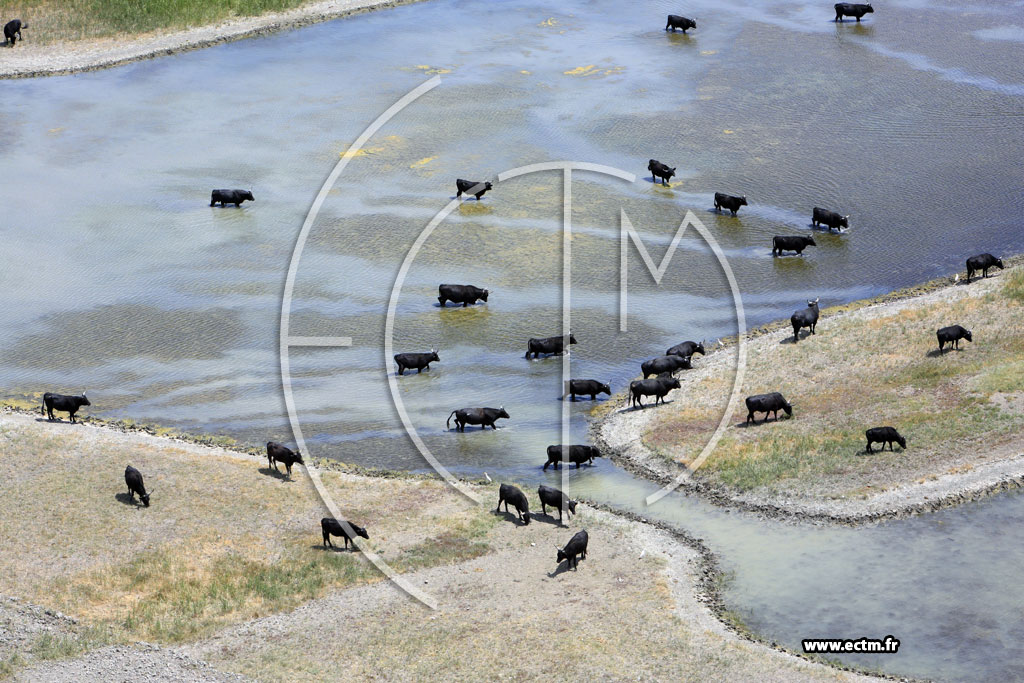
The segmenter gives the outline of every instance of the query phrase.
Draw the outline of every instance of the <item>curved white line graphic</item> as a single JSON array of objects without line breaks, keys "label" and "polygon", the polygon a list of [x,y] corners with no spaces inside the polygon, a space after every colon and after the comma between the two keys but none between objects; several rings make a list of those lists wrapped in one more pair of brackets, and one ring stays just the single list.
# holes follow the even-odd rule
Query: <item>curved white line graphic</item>
[{"label": "curved white line graphic", "polygon": [[[302,431],[296,413],[291,381],[288,349],[291,343],[290,330],[290,311],[298,265],[310,230],[331,188],[350,161],[376,132],[393,117],[414,101],[440,84],[441,76],[434,76],[401,98],[368,126],[342,156],[320,189],[306,217],[296,241],[291,258],[284,288],[280,324],[279,351],[283,394],[290,423],[300,453],[308,454]],[[395,571],[375,553],[365,548],[354,534],[350,534],[355,540],[355,545],[375,567],[408,594],[432,609],[438,608],[434,598],[411,584]],[[324,487],[317,469],[310,462],[305,468],[322,500],[334,517],[339,520],[343,519],[338,508]]]},{"label": "curved white line graphic", "polygon": [[[386,319],[383,361],[387,372],[389,386],[393,401],[408,435],[420,453],[448,484],[470,499],[479,504],[483,502],[481,498],[456,478],[440,463],[420,437],[409,416],[399,392],[397,378],[391,371],[390,365],[393,354],[393,333],[398,300],[410,267],[424,244],[434,231],[460,204],[462,200],[456,197],[442,208],[428,223],[408,251],[396,277],[391,294]],[[583,162],[558,161],[538,163],[515,168],[499,173],[495,181],[500,182],[523,175],[536,172],[558,170],[569,173],[573,170],[581,170],[597,172],[634,182],[636,175],[609,166]],[[563,422],[567,422],[567,416],[563,414]],[[567,355],[563,364],[569,363]],[[563,412],[569,410],[566,403]]]},{"label": "curved white line graphic", "polygon": [[725,274],[730,286],[734,301],[737,317],[737,370],[732,391],[725,411],[713,436],[695,460],[674,480],[655,493],[647,497],[645,502],[649,507],[676,489],[700,467],[717,445],[729,424],[741,394],[746,367],[746,347],[745,343],[746,331],[745,312],[737,281],[724,253],[712,234],[689,210],[686,217],[702,236],[715,254]]}]

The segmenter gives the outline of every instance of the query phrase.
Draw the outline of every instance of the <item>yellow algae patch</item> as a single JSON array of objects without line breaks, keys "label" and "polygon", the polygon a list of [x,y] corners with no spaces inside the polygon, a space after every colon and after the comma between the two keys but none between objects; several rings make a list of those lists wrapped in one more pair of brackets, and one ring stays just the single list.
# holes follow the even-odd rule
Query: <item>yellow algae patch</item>
[{"label": "yellow algae patch", "polygon": [[450,69],[439,67],[433,67],[429,65],[415,65],[415,69],[421,70],[430,75],[439,74],[447,74],[453,71]]},{"label": "yellow algae patch", "polygon": [[414,162],[410,164],[410,168],[414,168],[421,167],[429,163],[437,158],[437,156],[431,156],[419,160]]},{"label": "yellow algae patch", "polygon": [[461,203],[458,208],[460,215],[465,216],[479,216],[492,214],[493,209],[488,205],[474,200]]},{"label": "yellow algae patch", "polygon": [[48,134],[52,135],[56,135],[62,133],[65,129],[65,127],[56,127],[48,130]]},{"label": "yellow algae patch", "polygon": [[539,23],[538,26],[543,27],[550,27],[555,26],[558,22],[553,17]]},{"label": "yellow algae patch", "polygon": [[717,54],[717,50],[704,50],[699,53],[702,55],[706,55],[704,56]]},{"label": "yellow algae patch", "polygon": [[582,75],[588,75],[594,72],[595,68],[595,65],[589,65],[585,66],[581,66],[564,72],[565,75],[577,76]]},{"label": "yellow algae patch", "polygon": [[401,137],[397,135],[392,135],[382,138],[381,142],[387,143],[382,145],[364,147],[357,150],[353,150],[349,148],[339,153],[339,156],[348,156],[352,158],[366,156],[376,154],[383,152],[389,147],[400,141]]},{"label": "yellow algae patch", "polygon": [[526,75],[530,75],[531,73],[530,71],[526,70],[520,70],[519,73]]},{"label": "yellow algae patch", "polygon": [[621,66],[616,66],[605,69],[592,64],[590,65],[582,66],[562,72],[566,75],[577,76],[612,75],[622,73],[626,68]]},{"label": "yellow algae patch", "polygon": [[730,129],[725,129],[724,128],[723,133],[728,135],[730,134],[734,134],[734,131]]}]

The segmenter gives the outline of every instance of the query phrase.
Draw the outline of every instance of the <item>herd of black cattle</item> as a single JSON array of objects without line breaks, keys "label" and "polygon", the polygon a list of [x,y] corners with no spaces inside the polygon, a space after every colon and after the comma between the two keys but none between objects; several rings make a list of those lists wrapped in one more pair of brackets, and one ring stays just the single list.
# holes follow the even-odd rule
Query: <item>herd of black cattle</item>
[{"label": "herd of black cattle", "polygon": [[[628,401],[631,408],[644,408],[642,397],[653,396],[655,405],[662,403],[669,392],[682,386],[674,373],[691,368],[694,354],[706,355],[704,342],[686,341],[667,349],[666,354],[641,363],[642,379],[630,382]],[[511,419],[505,408],[475,407],[452,410],[445,427],[450,430],[453,416],[457,431],[464,432],[466,425],[495,428],[497,419]],[[556,471],[562,463],[589,464],[602,453],[594,446],[574,444],[548,446],[543,472],[552,464]],[[777,421],[780,410],[792,417],[793,408],[780,392],[770,392],[745,398],[748,413],[745,424],[756,424],[755,413],[771,414]],[[437,296],[441,308],[449,302],[465,307],[488,301],[489,291],[472,285],[441,284]],[[334,547],[330,536],[343,537],[346,550],[356,536],[369,539],[367,530],[351,522],[326,517],[321,520],[323,547]],[[68,413],[72,424],[80,407],[92,405],[84,392],[79,396],[47,393],[43,397],[42,409],[52,422],[54,410]],[[566,345],[579,343],[572,334],[528,339],[526,359],[563,354]],[[522,525],[530,523],[529,503],[522,491],[513,485],[501,483],[497,511],[512,504]],[[558,510],[561,525],[563,513],[574,515],[577,503],[557,488],[540,485],[537,491],[544,515],[548,505]],[[575,402],[577,395],[596,400],[599,394],[611,395],[611,385],[592,379],[569,379],[563,394]],[[394,356],[398,376],[407,370],[428,371],[431,362],[441,362],[436,348],[426,352],[399,353]],[[284,463],[289,479],[293,463],[305,465],[301,454],[271,440],[266,446],[269,467],[278,472],[277,463]],[[794,343],[798,342],[803,328],[813,335],[819,318],[818,298],[791,316]],[[586,558],[588,533],[581,529],[557,554],[557,561],[575,569],[579,558]],[[873,443],[907,448],[906,439],[891,425],[866,430],[867,452],[871,454]],[[817,246],[810,236],[774,236],[771,255],[780,257],[785,250],[801,255],[806,246]],[[210,205],[240,207],[244,201],[255,201],[251,190],[220,189],[212,191]],[[812,211],[812,227],[825,226],[829,231],[849,228],[848,217],[816,206]],[[132,502],[137,494],[143,506],[149,507],[152,491],[146,492],[141,473],[129,464],[124,476]],[[958,324],[937,330],[940,354],[946,345],[959,349],[959,340],[973,341],[971,332]],[[987,253],[967,258],[967,282],[979,271],[986,278],[989,268],[1004,268],[1001,260]],[[457,199],[471,194],[479,201],[492,187],[491,183],[461,179],[456,179]],[[714,211],[728,210],[735,217],[740,207],[749,205],[746,197],[715,192]],[[859,22],[864,15],[874,11],[870,4],[836,3],[836,22],[850,15]],[[676,169],[651,158],[648,165],[652,182],[668,185]],[[696,29],[696,20],[669,14],[665,31]],[[5,40],[12,46],[27,25],[16,19],[4,25]]]}]

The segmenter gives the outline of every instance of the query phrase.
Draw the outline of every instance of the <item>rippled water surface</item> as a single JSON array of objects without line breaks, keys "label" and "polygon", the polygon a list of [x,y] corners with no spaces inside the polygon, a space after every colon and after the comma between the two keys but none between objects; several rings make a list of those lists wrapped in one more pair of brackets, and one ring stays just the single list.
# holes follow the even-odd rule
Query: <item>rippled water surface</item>
[{"label": "rippled water surface", "polygon": [[[1022,14],[1012,2],[932,3],[904,0],[883,5],[861,25],[833,23],[830,3],[690,2],[700,28],[688,36],[661,31],[671,4],[501,2],[433,1],[90,74],[0,83],[3,196],[5,323],[0,329],[0,371],[8,394],[89,389],[94,415],[142,419],[259,442],[291,438],[282,398],[277,336],[285,271],[306,211],[339,156],[385,108],[434,74],[443,82],[379,130],[334,185],[309,235],[290,312],[293,335],[352,336],[353,348],[290,350],[298,417],[313,454],[369,465],[420,470],[426,465],[403,431],[388,391],[382,350],[386,307],[403,257],[432,216],[454,197],[454,178],[487,179],[521,165],[566,159],[610,165],[637,175],[634,183],[578,171],[572,186],[573,374],[624,385],[643,360],[684,339],[716,339],[737,329],[728,285],[712,252],[689,230],[658,287],[631,251],[628,333],[618,332],[620,210],[625,211],[658,262],[688,209],[707,226],[735,271],[750,325],[787,315],[810,295],[830,304],[869,296],[951,271],[976,251],[1024,251]],[[854,530],[766,524],[676,495],[647,510],[641,502],[652,487],[603,462],[567,475],[569,490],[673,521],[706,538],[733,575],[728,601],[757,631],[797,648],[801,637],[898,636],[904,643],[899,656],[851,659],[856,664],[945,679],[1018,677],[1022,649],[1015,531],[1024,517],[1019,495],[922,518]],[[524,361],[526,339],[560,332],[562,294],[562,175],[546,171],[498,183],[482,202],[464,202],[436,229],[413,263],[397,303],[395,350],[441,350],[431,372],[400,378],[400,394],[418,431],[440,462],[458,474],[557,482],[539,470],[545,446],[559,439],[561,359]],[[774,234],[807,234],[813,205],[849,213],[851,229],[840,236],[818,233],[805,258],[770,258]],[[497,432],[449,433],[443,420],[454,407],[503,404],[512,416]],[[466,282],[492,289],[488,304],[465,309],[436,307],[439,282]],[[206,206],[211,187],[251,187],[257,200],[237,210]],[[710,211],[715,190],[749,197],[737,218]],[[678,168],[671,189],[652,184],[645,168],[652,157]],[[574,438],[585,439],[588,401],[570,406]]]}]

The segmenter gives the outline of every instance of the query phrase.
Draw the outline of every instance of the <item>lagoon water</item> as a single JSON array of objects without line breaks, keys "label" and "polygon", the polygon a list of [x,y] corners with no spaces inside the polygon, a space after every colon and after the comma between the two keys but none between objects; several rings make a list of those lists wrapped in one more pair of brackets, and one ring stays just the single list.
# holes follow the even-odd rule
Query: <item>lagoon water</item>
[{"label": "lagoon water", "polygon": [[[433,215],[452,199],[456,177],[484,180],[525,164],[564,160],[603,164],[636,174],[636,183],[578,171],[572,185],[572,374],[622,385],[639,373],[639,362],[684,339],[713,339],[736,332],[736,315],[723,272],[706,243],[690,229],[657,286],[630,247],[628,332],[618,332],[620,210],[626,212],[657,263],[689,209],[708,228],[734,270],[751,327],[787,315],[811,296],[828,305],[870,296],[951,272],[971,253],[1024,251],[1022,14],[1018,3],[977,0],[967,3],[890,2],[861,23],[834,24],[831,3],[697,1],[686,6],[700,27],[688,36],[661,30],[673,4],[566,1],[561,3],[435,0],[95,73],[0,83],[3,265],[5,324],[0,330],[0,382],[10,396],[88,389],[97,416],[131,418],[228,435],[250,443],[292,439],[281,392],[278,330],[284,278],[298,231],[314,197],[341,154],[382,111],[434,74],[443,82],[383,126],[335,183],[308,237],[290,310],[293,335],[352,336],[353,348],[291,349],[289,356],[297,413],[312,455],[382,467],[422,470],[427,466],[402,429],[388,390],[383,338],[387,304],[402,258]],[[726,600],[758,633],[798,650],[801,637],[899,637],[900,654],[843,660],[892,672],[952,680],[1021,678],[1023,596],[1018,586],[1024,499],[1013,494],[934,515],[852,530],[769,523],[674,495],[647,509],[642,499],[655,488],[604,462],[564,475],[569,491],[673,522],[706,539],[730,574]],[[524,361],[526,338],[560,333],[562,292],[562,176],[548,171],[497,183],[481,202],[466,201],[439,226],[416,257],[397,302],[395,351],[440,349],[441,361],[428,373],[400,378],[400,394],[418,432],[443,465],[460,475],[557,484],[561,476],[540,471],[545,446],[560,438],[561,359]],[[813,205],[849,213],[851,229],[840,236],[820,233],[804,258],[771,258],[773,234],[807,234]],[[513,417],[494,432],[449,433],[443,420],[454,407],[503,404]],[[473,283],[493,290],[485,306],[439,309],[435,289],[440,282]],[[207,207],[212,187],[251,187],[257,200],[238,210]],[[737,218],[711,212],[715,190],[749,197]],[[654,184],[645,169],[651,157],[678,168],[671,189]],[[571,406],[573,438],[586,439],[588,400]]]}]

